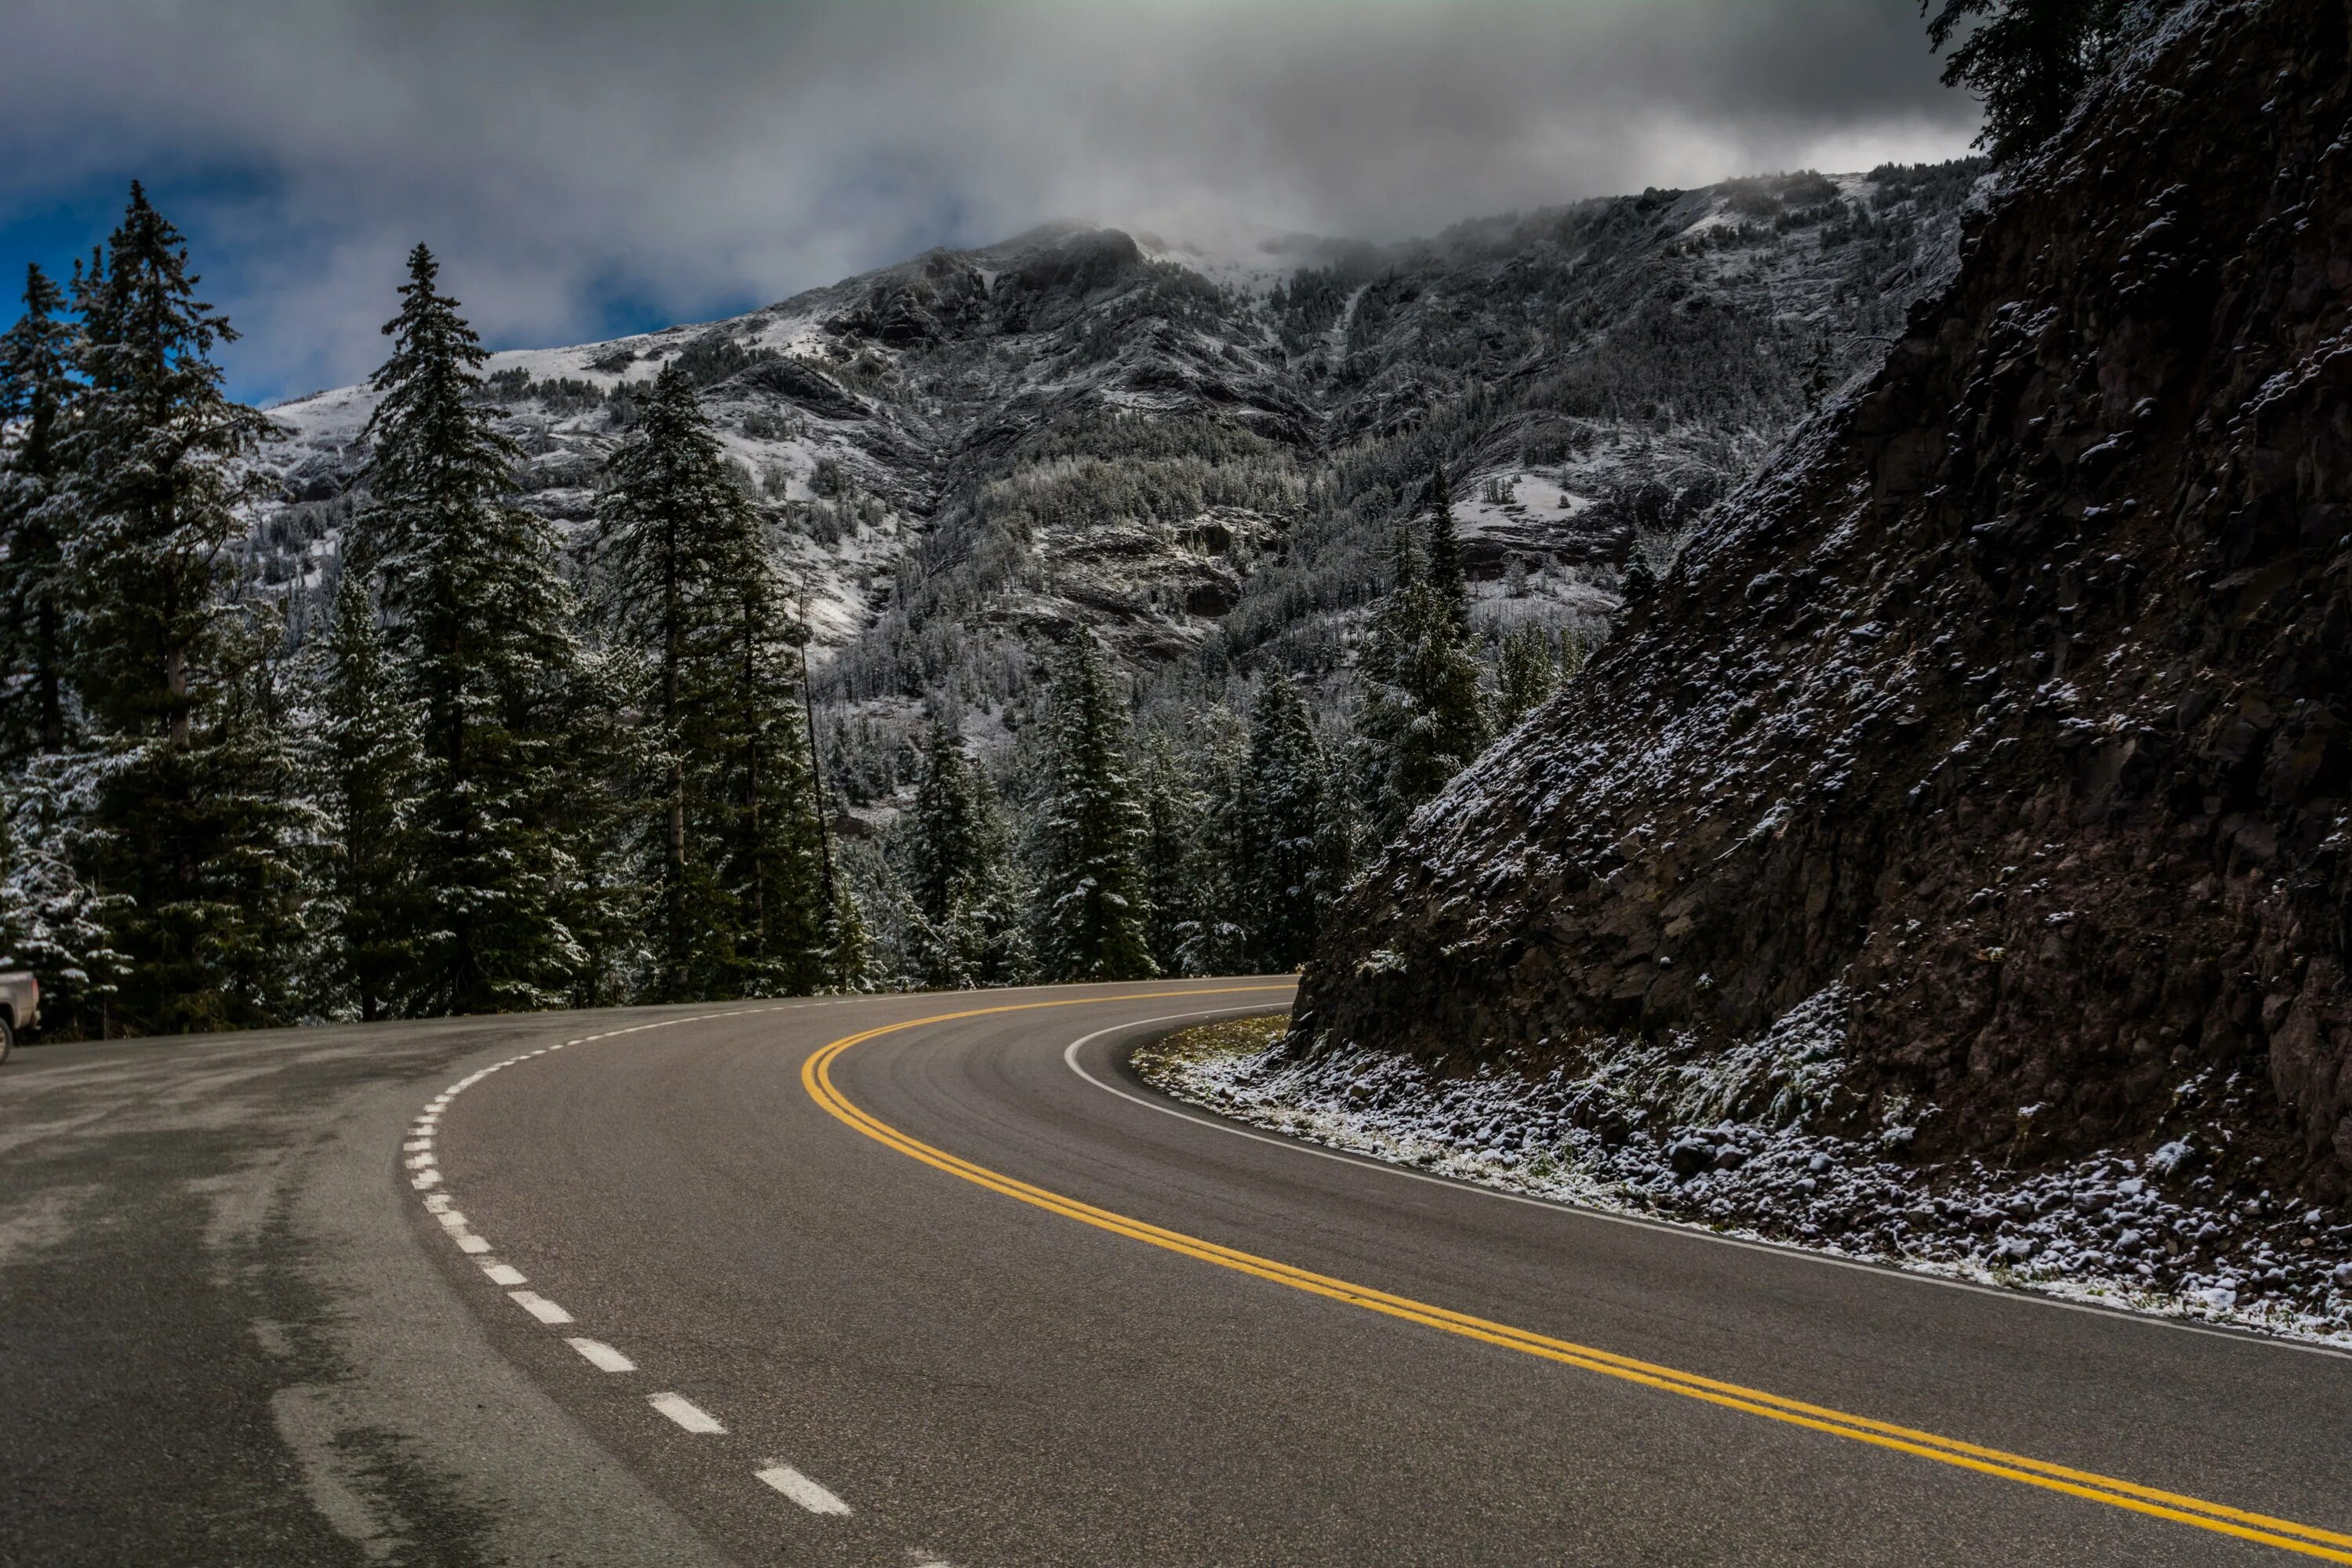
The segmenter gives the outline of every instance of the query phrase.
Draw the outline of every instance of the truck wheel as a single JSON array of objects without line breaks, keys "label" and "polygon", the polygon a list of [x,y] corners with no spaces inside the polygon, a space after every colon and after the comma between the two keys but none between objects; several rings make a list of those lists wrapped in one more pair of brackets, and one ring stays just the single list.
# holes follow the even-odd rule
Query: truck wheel
[{"label": "truck wheel", "polygon": [[14,1043],[14,1027],[12,1020],[5,1014],[0,1014],[0,1063],[5,1063]]}]

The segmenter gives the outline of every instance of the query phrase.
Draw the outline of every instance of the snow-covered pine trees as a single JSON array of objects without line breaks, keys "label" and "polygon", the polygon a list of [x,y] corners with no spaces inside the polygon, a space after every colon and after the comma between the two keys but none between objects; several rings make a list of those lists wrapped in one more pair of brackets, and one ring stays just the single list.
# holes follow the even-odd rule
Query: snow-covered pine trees
[{"label": "snow-covered pine trees", "polygon": [[1264,680],[1252,712],[1240,877],[1250,929],[1251,969],[1270,973],[1295,970],[1311,954],[1318,928],[1318,909],[1335,891],[1343,867],[1335,864],[1324,752],[1303,696],[1287,675],[1276,670]]},{"label": "snow-covered pine trees", "polygon": [[[1360,665],[1367,692],[1357,719],[1357,736],[1365,764],[1360,778],[1371,826],[1383,839],[1394,834],[1412,809],[1432,796],[1482,750],[1489,736],[1480,688],[1480,668],[1465,636],[1466,613],[1459,581],[1442,584],[1432,576],[1427,557],[1409,529],[1400,526],[1391,554],[1391,586],[1375,612]],[[1441,509],[1432,531],[1434,538],[1451,540],[1450,514]]]},{"label": "snow-covered pine trees", "polygon": [[312,922],[321,937],[315,984],[320,1010],[375,1021],[405,990],[419,945],[418,900],[422,893],[412,868],[422,802],[419,710],[389,664],[376,613],[361,574],[348,572],[341,578],[330,623],[311,657],[310,777],[321,820],[318,906]]},{"label": "snow-covered pine trees", "polygon": [[925,988],[946,989],[1018,984],[1033,977],[1034,950],[1026,927],[1028,889],[1011,850],[1010,835],[986,770],[966,755],[961,740],[946,724],[934,719],[928,734],[916,794],[902,840],[905,868],[900,877],[911,909],[907,942],[911,982]]},{"label": "snow-covered pine trees", "polygon": [[762,542],[759,520],[730,470],[690,377],[675,364],[657,375],[633,432],[613,454],[588,549],[605,618],[646,741],[648,771],[634,793],[633,820],[624,825],[644,882],[652,889],[648,970],[639,993],[648,999],[680,1000],[813,990],[828,983],[835,916],[826,899],[816,795],[795,666],[798,636]]},{"label": "snow-covered pine trees", "polygon": [[60,525],[68,521],[55,503],[61,465],[58,440],[75,393],[70,377],[74,324],[62,314],[66,297],[37,264],[27,268],[22,316],[0,340],[0,763],[64,751],[68,738],[68,609]]},{"label": "snow-covered pine trees", "polygon": [[545,1005],[564,999],[588,962],[564,905],[588,881],[583,858],[594,852],[576,833],[583,806],[566,742],[567,700],[579,667],[570,596],[558,575],[549,526],[514,503],[516,450],[478,395],[486,353],[451,299],[436,293],[437,264],[421,244],[412,252],[399,314],[384,327],[394,350],[371,384],[382,398],[369,424],[371,503],[359,519],[351,563],[374,584],[386,619],[386,642],[424,728],[415,867],[419,887],[408,1012],[482,1012]]},{"label": "snow-covered pine trees", "polygon": [[1048,978],[1071,981],[1148,978],[1157,973],[1146,932],[1147,906],[1140,856],[1146,824],[1129,773],[1129,724],[1112,679],[1092,634],[1083,628],[1075,635],[1055,688],[1049,746],[1049,776],[1039,848],[1038,946],[1042,967]]},{"label": "snow-covered pine trees", "polygon": [[59,497],[64,461],[58,445],[76,390],[72,378],[74,330],[61,289],[36,266],[28,268],[21,317],[0,339],[0,963],[33,967],[44,984],[49,1016],[67,1024],[110,998],[123,956],[110,946],[103,918],[121,901],[103,900],[86,876],[83,855],[91,838],[93,794],[102,768],[87,752],[72,686],[70,610],[63,543],[78,516]]},{"label": "snow-covered pine trees", "polygon": [[1556,691],[1562,677],[1551,634],[1540,625],[1528,625],[1507,631],[1501,641],[1496,674],[1496,729],[1507,731]]},{"label": "snow-covered pine trees", "polygon": [[212,351],[234,337],[226,321],[195,298],[182,237],[137,187],[99,263],[77,279],[76,407],[58,442],[59,471],[50,515],[71,520],[61,531],[61,563],[72,616],[73,679],[98,749],[83,855],[90,877],[116,900],[112,943],[127,954],[118,1022],[135,1030],[176,1031],[274,1022],[287,1017],[301,931],[289,750],[265,692],[267,638],[254,636],[246,607],[226,599],[226,552],[245,528],[236,508],[248,498],[247,459],[269,426],[259,412],[226,398]]}]

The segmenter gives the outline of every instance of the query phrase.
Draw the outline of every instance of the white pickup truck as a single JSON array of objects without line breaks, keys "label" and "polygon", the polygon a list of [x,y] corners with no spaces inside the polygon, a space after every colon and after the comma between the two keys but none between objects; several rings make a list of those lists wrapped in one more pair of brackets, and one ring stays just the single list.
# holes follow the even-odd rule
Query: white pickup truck
[{"label": "white pickup truck", "polygon": [[36,977],[28,972],[0,972],[0,1062],[5,1062],[12,1048],[18,1030],[37,1026],[38,1019],[39,988]]}]

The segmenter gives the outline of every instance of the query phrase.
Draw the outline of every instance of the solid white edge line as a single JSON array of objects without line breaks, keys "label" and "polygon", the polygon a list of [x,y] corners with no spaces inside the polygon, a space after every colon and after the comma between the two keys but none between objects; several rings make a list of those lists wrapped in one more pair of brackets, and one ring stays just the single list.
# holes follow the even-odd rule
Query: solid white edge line
[{"label": "solid white edge line", "polygon": [[672,1392],[661,1392],[649,1396],[648,1402],[652,1407],[688,1432],[699,1435],[724,1435],[727,1429],[713,1416],[682,1395]]},{"label": "solid white edge line", "polygon": [[1233,1013],[1264,1012],[1264,1007],[1234,1006],[1168,1016],[1108,1026],[1072,1041],[1063,1053],[1066,1066],[1092,1086],[1141,1107],[1238,1137],[1382,1173],[1551,1211],[1581,1219],[1601,1221],[1688,1240],[1739,1248],[1915,1284],[1962,1291],[2016,1304],[2082,1313],[2113,1321],[2219,1339],[2241,1344],[2352,1360],[2352,1352],[2243,1330],[2227,1329],[1924,1273],[1772,1243],[1719,1235],[1707,1230],[1486,1186],[1464,1180],[1428,1173],[1369,1157],[1261,1131],[1206,1114],[1150,1100],[1097,1078],[1077,1061],[1079,1049],[1105,1036],[1160,1024]]},{"label": "solid white edge line", "polygon": [[607,1373],[628,1373],[637,1370],[635,1363],[618,1351],[600,1341],[584,1337],[571,1337],[566,1340],[567,1344],[596,1368]]},{"label": "solid white edge line", "polygon": [[757,1479],[813,1514],[847,1516],[853,1511],[838,1496],[790,1465],[772,1463],[755,1473]]}]

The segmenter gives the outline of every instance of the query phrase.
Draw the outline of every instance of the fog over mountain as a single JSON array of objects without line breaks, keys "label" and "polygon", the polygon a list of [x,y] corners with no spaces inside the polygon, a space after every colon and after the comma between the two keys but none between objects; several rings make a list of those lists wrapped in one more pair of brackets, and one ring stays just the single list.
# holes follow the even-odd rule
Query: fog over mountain
[{"label": "fog over mountain", "polygon": [[1853,168],[1958,154],[1975,129],[1970,100],[1940,89],[1910,0],[1840,0],[1772,8],[1729,0],[1581,0],[1545,6],[1466,3],[947,6],[751,4],[492,5],[37,0],[12,6],[0,68],[0,131],[17,153],[0,172],[0,235],[61,261],[102,234],[129,174],[142,172],[192,233],[214,296],[247,332],[229,366],[249,395],[288,395],[358,379],[380,356],[377,330],[405,246],[426,239],[492,343],[572,342],[743,310],[940,245],[974,246],[1059,216],[1194,234],[1233,223],[1392,241],[1477,214],[1785,168]]}]

